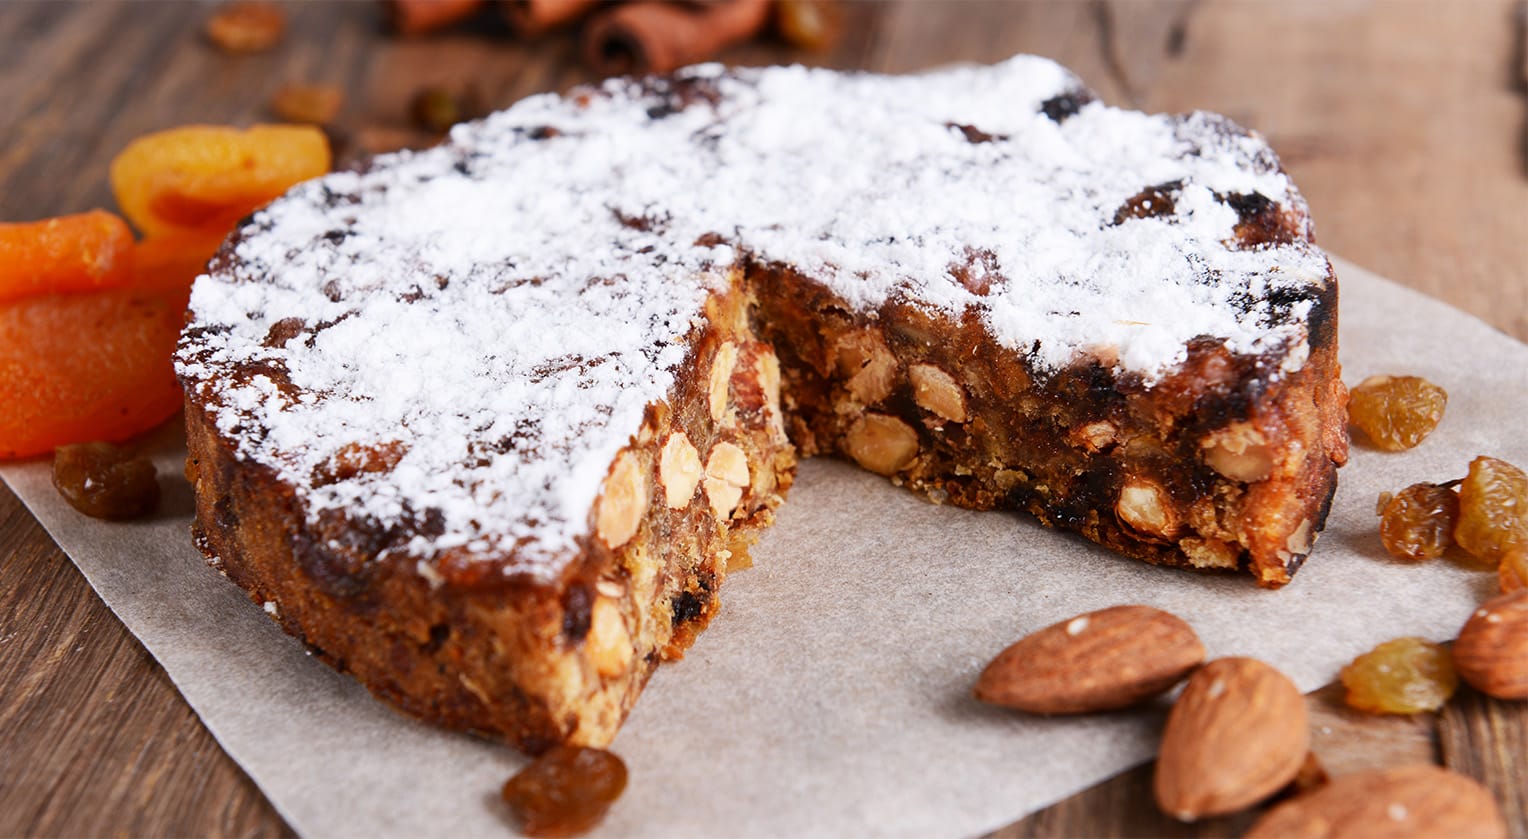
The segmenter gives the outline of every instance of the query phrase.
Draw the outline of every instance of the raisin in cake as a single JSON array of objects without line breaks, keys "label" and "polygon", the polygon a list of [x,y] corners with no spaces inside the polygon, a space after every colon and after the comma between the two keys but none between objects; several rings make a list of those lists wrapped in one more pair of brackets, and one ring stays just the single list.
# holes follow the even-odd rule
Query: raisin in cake
[{"label": "raisin in cake", "polygon": [[454,131],[448,144],[304,183],[245,222],[197,282],[176,363],[186,390],[196,541],[211,560],[327,660],[411,713],[453,726],[505,735],[524,747],[609,741],[659,660],[679,656],[716,610],[718,586],[783,500],[798,456],[841,454],[936,502],[983,509],[1016,509],[1152,564],[1249,571],[1267,587],[1287,583],[1321,529],[1346,446],[1336,348],[1337,285],[1327,258],[1314,246],[1306,206],[1263,140],[1216,115],[1153,116],[1100,105],[1063,67],[1022,56],[997,66],[893,77],[792,68],[726,71],[715,66],[536,98]]}]

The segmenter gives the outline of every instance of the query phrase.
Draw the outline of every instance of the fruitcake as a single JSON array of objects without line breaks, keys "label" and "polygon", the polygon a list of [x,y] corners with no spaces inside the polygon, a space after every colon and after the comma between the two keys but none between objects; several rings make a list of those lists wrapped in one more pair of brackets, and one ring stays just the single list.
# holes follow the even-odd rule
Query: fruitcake
[{"label": "fruitcake", "polygon": [[302,184],[243,222],[196,283],[176,365],[186,393],[195,541],[210,560],[320,656],[407,712],[446,725],[504,736],[531,752],[557,742],[607,744],[659,661],[679,657],[716,611],[720,586],[782,503],[799,456],[840,455],[940,504],[1017,511],[1150,563],[1247,572],[1269,588],[1289,582],[1321,529],[1347,446],[1337,352],[1337,281],[1315,242],[1306,205],[1263,139],[1214,114],[1151,115],[1104,106],[1064,67],[1023,55],[999,64],[895,77],[790,67],[728,70],[711,65],[536,97],[454,131],[444,145],[391,155]]}]

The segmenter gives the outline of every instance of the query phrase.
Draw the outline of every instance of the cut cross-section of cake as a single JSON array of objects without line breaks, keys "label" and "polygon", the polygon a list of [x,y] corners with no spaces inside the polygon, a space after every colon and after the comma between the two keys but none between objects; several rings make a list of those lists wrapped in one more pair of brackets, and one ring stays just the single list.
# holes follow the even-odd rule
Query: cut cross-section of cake
[{"label": "cut cross-section of cake", "polygon": [[716,611],[719,586],[782,501],[798,456],[836,452],[940,504],[1022,511],[1149,563],[1249,571],[1266,587],[1286,584],[1320,532],[1346,447],[1336,342],[1337,286],[1327,259],[1313,244],[1306,206],[1263,140],[1216,115],[1156,116],[1106,107],[1054,62],[1023,56],[995,66],[895,77],[792,68],[725,70],[714,65],[532,99],[454,131],[448,144],[304,183],[245,222],[197,282],[176,366],[185,388],[197,545],[326,660],[411,713],[452,726],[502,734],[531,751],[557,742],[608,743],[658,662],[681,654]]}]

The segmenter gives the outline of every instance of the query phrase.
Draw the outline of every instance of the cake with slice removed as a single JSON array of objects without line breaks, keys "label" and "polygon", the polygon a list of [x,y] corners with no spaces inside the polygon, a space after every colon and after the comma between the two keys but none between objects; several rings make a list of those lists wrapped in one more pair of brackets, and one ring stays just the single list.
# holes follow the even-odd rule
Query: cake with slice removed
[{"label": "cake with slice removed", "polygon": [[531,752],[555,742],[608,743],[659,660],[678,657],[716,611],[720,584],[782,502],[799,456],[839,454],[941,504],[1020,511],[1149,563],[1249,572],[1265,587],[1286,584],[1320,532],[1346,449],[1345,400],[1336,354],[1337,284],[1300,197],[1264,140],[1213,114],[1156,116],[1106,107],[1056,63],[1022,56],[1001,64],[898,77],[790,68],[724,70],[712,65],[534,98],[453,131],[449,143],[302,184],[245,222],[196,283],[176,365],[185,389],[197,543],[211,560],[325,659],[410,713],[447,725],[503,735]]}]

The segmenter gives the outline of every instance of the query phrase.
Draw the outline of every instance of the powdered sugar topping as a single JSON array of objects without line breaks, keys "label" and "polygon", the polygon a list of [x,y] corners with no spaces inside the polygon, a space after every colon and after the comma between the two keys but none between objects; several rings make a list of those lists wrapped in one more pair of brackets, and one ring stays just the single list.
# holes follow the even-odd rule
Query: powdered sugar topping
[{"label": "powdered sugar topping", "polygon": [[[644,409],[671,389],[708,294],[749,261],[791,264],[866,313],[899,299],[947,312],[977,311],[998,343],[1025,353],[1039,371],[1058,369],[1091,352],[1116,358],[1119,370],[1153,381],[1182,361],[1188,340],[1209,335],[1239,353],[1275,354],[1290,371],[1305,361],[1305,319],[1329,272],[1325,257],[1302,238],[1249,249],[1231,245],[1251,195],[1258,210],[1304,207],[1263,142],[1210,115],[1150,116],[1092,104],[1068,71],[1043,59],[1020,57],[1000,65],[897,78],[782,67],[724,74],[717,66],[695,67],[671,81],[611,81],[595,94],[535,97],[453,133],[450,145],[384,157],[365,173],[339,173],[302,185],[252,219],[233,254],[197,282],[177,369],[244,457],[272,468],[297,490],[313,523],[338,510],[372,522],[392,550],[429,562],[444,553],[512,559],[506,570],[555,577],[587,530],[590,511],[611,460],[639,428]],[[1156,185],[1169,210],[1120,215],[1120,209]]]}]

